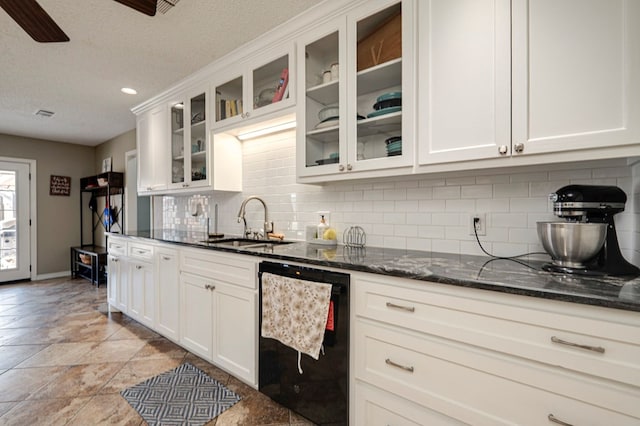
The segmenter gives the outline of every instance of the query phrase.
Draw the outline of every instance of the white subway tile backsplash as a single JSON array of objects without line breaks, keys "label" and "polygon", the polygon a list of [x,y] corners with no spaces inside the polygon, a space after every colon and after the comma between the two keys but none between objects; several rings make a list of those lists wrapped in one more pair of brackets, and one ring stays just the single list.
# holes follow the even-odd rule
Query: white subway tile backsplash
[{"label": "white subway tile backsplash", "polygon": [[433,187],[433,199],[442,199],[446,200],[453,199],[459,199],[461,190],[460,186],[447,186],[443,187]]},{"label": "white subway tile backsplash", "polygon": [[471,198],[493,198],[493,186],[489,184],[483,185],[477,185],[461,186],[461,197],[466,199]]},{"label": "white subway tile backsplash", "polygon": [[493,184],[493,196],[502,198],[521,197],[529,197],[529,184],[526,182],[520,182],[518,183],[509,183]]},{"label": "white subway tile backsplash", "polygon": [[[540,165],[522,168],[507,167],[503,169],[468,171],[452,174],[409,176],[329,183],[322,185],[297,184],[295,173],[295,132],[287,132],[277,136],[243,142],[243,193],[212,193],[178,196],[164,196],[155,204],[163,206],[155,212],[156,226],[184,230],[205,230],[206,217],[213,215],[213,205],[219,204],[219,231],[228,234],[241,234],[242,226],[235,221],[239,206],[248,195],[258,195],[266,201],[277,232],[285,232],[286,238],[303,239],[305,225],[316,225],[319,219],[317,211],[331,210],[330,226],[337,228],[340,241],[344,228],[359,224],[367,231],[367,245],[457,253],[483,255],[473,235],[469,234],[469,216],[474,212],[486,214],[487,235],[479,237],[484,247],[493,254],[507,256],[542,250],[537,237],[536,221],[560,220],[553,214],[548,194],[569,183],[618,185],[627,193],[628,200],[625,213],[616,216],[623,252],[633,262],[640,262],[640,162],[627,165],[627,160],[606,160],[569,164]],[[259,203],[248,203],[247,219],[251,228],[260,228],[263,214]],[[192,217],[189,208],[193,199],[202,203],[203,216]]]}]

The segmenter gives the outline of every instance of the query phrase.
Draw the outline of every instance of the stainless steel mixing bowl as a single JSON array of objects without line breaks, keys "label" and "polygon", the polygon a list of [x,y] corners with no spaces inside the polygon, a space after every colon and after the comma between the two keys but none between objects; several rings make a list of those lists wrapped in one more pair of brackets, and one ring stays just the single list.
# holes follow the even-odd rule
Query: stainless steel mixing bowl
[{"label": "stainless steel mixing bowl", "polygon": [[550,255],[556,265],[575,268],[579,268],[598,254],[604,243],[607,231],[607,224],[603,223],[550,222],[537,222],[537,232],[544,248]]}]

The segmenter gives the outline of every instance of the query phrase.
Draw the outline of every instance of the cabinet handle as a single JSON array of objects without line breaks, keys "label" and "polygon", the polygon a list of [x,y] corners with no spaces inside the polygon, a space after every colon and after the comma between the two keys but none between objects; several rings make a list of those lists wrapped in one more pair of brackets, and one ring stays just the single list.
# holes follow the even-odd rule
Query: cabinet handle
[{"label": "cabinet handle", "polygon": [[506,155],[508,152],[508,147],[505,145],[501,145],[498,150],[500,155]]},{"label": "cabinet handle", "polygon": [[111,259],[113,262],[117,262],[119,261],[118,258],[112,256]]},{"label": "cabinet handle", "polygon": [[152,189],[151,185],[150,187],[149,185],[146,189],[149,191],[153,190]]},{"label": "cabinet handle", "polygon": [[352,170],[352,166],[351,164],[347,164],[347,170],[350,171]]},{"label": "cabinet handle", "polygon": [[587,350],[599,353],[605,353],[605,348],[601,347],[586,345],[579,344],[563,340],[552,335],[551,340],[552,342],[560,344],[578,348]]},{"label": "cabinet handle", "polygon": [[562,421],[557,418],[552,414],[548,414],[548,419],[550,422],[565,426],[573,426],[572,424]]},{"label": "cabinet handle", "polygon": [[517,143],[514,145],[514,149],[516,153],[522,153],[524,150],[524,143]]},{"label": "cabinet handle", "polygon": [[393,362],[389,358],[385,359],[385,361],[386,364],[394,367],[399,368],[412,373],[414,372],[414,367],[412,366],[406,366]]},{"label": "cabinet handle", "polygon": [[140,270],[141,268],[142,270],[142,266],[140,265],[136,265],[136,269]]},{"label": "cabinet handle", "polygon": [[392,308],[397,309],[404,310],[412,313],[415,312],[415,307],[406,306],[398,305],[393,303],[387,302],[386,305],[388,308]]},{"label": "cabinet handle", "polygon": [[172,260],[171,259],[171,258],[167,256],[162,256],[162,259],[166,261]]},{"label": "cabinet handle", "polygon": [[344,165],[340,164],[339,167],[339,171],[341,172],[345,170],[345,169]]},{"label": "cabinet handle", "polygon": [[213,285],[205,284],[205,289],[213,291],[214,289],[215,291],[215,286]]},{"label": "cabinet handle", "polygon": [[182,186],[183,188],[187,188],[189,185],[185,183],[183,183]]}]

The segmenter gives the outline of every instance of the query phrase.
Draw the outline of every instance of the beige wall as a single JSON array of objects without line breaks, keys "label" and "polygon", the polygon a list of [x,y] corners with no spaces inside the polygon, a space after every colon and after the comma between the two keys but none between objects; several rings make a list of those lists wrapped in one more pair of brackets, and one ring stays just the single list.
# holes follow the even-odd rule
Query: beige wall
[{"label": "beige wall", "polygon": [[[95,148],[93,147],[12,136],[0,134],[0,157],[8,157],[35,160],[37,181],[36,186],[37,211],[31,215],[37,219],[37,275],[57,273],[69,270],[69,247],[80,244],[80,193],[79,189],[80,178],[95,174]],[[71,176],[71,196],[49,196],[50,175]]]},{"label": "beige wall", "polygon": [[134,129],[99,145],[95,149],[95,167],[97,171],[101,171],[103,159],[110,157],[112,158],[112,171],[117,172],[125,172],[125,153],[136,149],[136,131]]},{"label": "beige wall", "polygon": [[[103,159],[111,157],[112,165],[112,171],[117,172],[125,172],[125,153],[136,149],[136,130],[134,129],[107,141],[95,147],[95,166],[98,173],[102,170],[102,163]],[[96,231],[96,244],[106,246],[106,239],[103,228],[99,227]],[[116,196],[112,198],[113,207],[120,208],[121,204],[120,198]],[[99,206],[104,207],[104,198],[99,198]],[[117,227],[111,230],[115,232],[121,232]],[[124,179],[126,183],[129,176],[125,173]]]}]

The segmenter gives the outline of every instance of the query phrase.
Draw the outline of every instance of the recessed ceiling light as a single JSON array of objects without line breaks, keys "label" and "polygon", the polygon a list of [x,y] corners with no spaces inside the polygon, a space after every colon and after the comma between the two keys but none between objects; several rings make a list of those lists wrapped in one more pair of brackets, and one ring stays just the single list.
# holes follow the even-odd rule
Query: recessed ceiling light
[{"label": "recessed ceiling light", "polygon": [[138,92],[134,89],[126,87],[125,87],[121,89],[122,92],[126,94],[132,95],[136,95],[137,93]]}]

